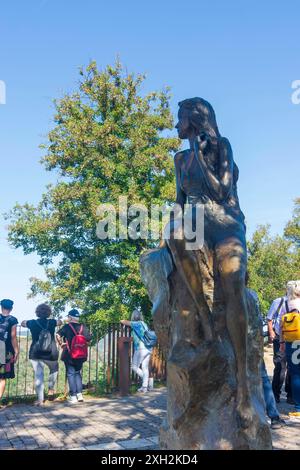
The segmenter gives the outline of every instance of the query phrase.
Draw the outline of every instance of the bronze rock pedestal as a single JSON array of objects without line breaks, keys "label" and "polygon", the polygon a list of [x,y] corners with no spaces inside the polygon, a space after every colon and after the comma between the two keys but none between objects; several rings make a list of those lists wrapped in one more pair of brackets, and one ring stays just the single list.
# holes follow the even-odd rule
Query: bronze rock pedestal
[{"label": "bronze rock pedestal", "polygon": [[141,257],[141,274],[153,305],[153,320],[160,344],[164,349],[167,359],[167,375],[168,403],[167,416],[160,432],[160,448],[171,450],[246,449],[259,450],[272,448],[270,429],[266,419],[260,372],[260,365],[263,349],[258,316],[253,298],[246,292],[248,307],[248,347],[247,358],[253,415],[246,427],[241,423],[236,408],[236,396],[237,388],[235,356],[226,326],[225,308],[220,287],[218,274],[214,269],[213,255],[204,251],[197,253],[203,268],[203,291],[202,308],[208,310],[212,318],[215,331],[215,341],[205,342],[198,313],[193,300],[185,284],[174,267],[169,249],[165,247],[149,251]]}]

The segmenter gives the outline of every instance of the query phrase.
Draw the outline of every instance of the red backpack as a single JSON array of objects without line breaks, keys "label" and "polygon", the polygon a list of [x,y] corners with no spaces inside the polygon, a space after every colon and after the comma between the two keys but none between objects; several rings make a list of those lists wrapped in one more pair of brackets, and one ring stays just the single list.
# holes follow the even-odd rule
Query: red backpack
[{"label": "red backpack", "polygon": [[69,325],[73,332],[75,336],[73,338],[70,347],[67,340],[67,347],[70,355],[72,359],[82,359],[86,360],[88,356],[88,343],[86,337],[82,334],[83,332],[83,325],[81,325],[78,334],[74,327],[70,324]]}]

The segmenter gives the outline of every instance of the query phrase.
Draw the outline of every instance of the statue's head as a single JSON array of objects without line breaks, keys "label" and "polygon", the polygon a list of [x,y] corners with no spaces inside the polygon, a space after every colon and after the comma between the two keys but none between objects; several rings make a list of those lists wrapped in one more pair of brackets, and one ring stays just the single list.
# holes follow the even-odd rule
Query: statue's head
[{"label": "statue's head", "polygon": [[211,105],[204,99],[196,97],[179,102],[178,122],[176,126],[178,133],[179,139],[187,139],[192,136],[199,135],[204,132],[213,138],[219,135],[215,114]]}]

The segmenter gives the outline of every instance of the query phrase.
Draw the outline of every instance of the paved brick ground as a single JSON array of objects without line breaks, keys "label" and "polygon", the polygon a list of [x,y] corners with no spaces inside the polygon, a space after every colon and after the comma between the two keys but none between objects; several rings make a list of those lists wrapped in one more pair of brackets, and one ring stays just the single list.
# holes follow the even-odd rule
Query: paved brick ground
[{"label": "paved brick ground", "polygon": [[[15,405],[0,412],[0,449],[127,449],[158,449],[157,439],[159,427],[166,412],[166,390],[162,388],[145,395],[136,395],[128,398],[112,399],[91,399],[82,404],[71,405],[65,402],[61,403],[53,403],[44,408],[39,408],[29,405]],[[275,449],[300,449],[300,418],[288,419],[288,412],[294,408],[286,404],[284,398],[278,407],[280,412],[287,422],[287,426],[273,433],[273,444]],[[266,363],[270,376],[273,369],[271,349],[267,349],[265,356]]]},{"label": "paved brick ground", "polygon": [[[81,404],[72,405],[67,403],[52,403],[43,408],[26,405],[15,405],[7,408],[0,413],[0,449],[74,449],[91,447],[96,448],[108,447],[119,448],[130,448],[130,442],[136,443],[136,447],[151,448],[157,446],[156,438],[166,407],[166,396],[165,389],[159,389],[144,395],[132,396],[128,398],[112,399],[90,399]],[[144,442],[139,439],[151,439]]]}]

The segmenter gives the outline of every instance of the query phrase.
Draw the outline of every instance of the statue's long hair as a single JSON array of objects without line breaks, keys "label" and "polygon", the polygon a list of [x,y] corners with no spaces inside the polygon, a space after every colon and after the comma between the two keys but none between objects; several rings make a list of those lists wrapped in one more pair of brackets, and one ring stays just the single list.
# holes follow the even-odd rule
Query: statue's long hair
[{"label": "statue's long hair", "polygon": [[210,103],[203,99],[198,97],[187,99],[182,101],[178,103],[179,107],[179,111],[183,109],[187,110],[191,126],[193,126],[195,130],[196,134],[200,134],[200,132],[204,130],[212,139],[218,139],[220,136],[217,124],[216,119],[215,113]]}]

